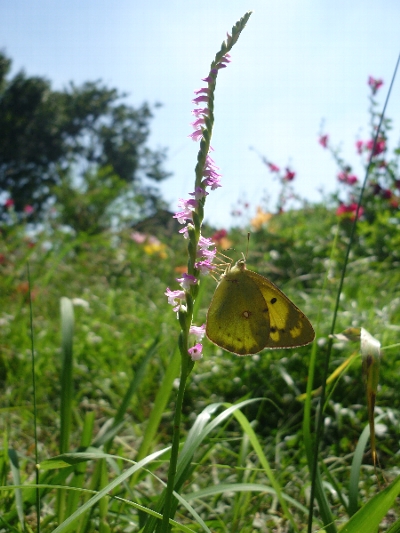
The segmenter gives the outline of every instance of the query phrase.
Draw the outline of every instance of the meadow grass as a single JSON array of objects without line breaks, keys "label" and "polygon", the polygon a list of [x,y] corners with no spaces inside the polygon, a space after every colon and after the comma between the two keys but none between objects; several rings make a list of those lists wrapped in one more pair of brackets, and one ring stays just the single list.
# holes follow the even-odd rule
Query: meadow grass
[{"label": "meadow grass", "polygon": [[[130,238],[129,232],[91,237],[58,235],[42,237],[32,249],[27,245],[22,228],[16,226],[5,239],[7,254],[2,266],[2,416],[3,450],[1,464],[3,531],[36,531],[35,467],[30,346],[31,341],[26,262],[30,264],[36,375],[37,427],[42,531],[53,531],[76,511],[82,513],[69,529],[66,525],[56,531],[135,531],[145,524],[145,516],[155,504],[165,481],[175,383],[178,373],[176,317],[169,311],[163,293],[181,260],[179,239],[168,239],[161,251],[149,254]],[[186,390],[183,413],[183,461],[179,471],[184,501],[179,505],[176,530],[200,531],[202,522],[210,531],[305,531],[310,484],[302,427],[303,403],[297,399],[306,389],[310,354],[309,346],[288,351],[266,351],[260,355],[238,359],[207,342],[204,359],[198,364]],[[334,215],[325,209],[324,232],[321,228],[321,206],[275,216],[268,229],[252,234],[248,259],[248,266],[276,281],[318,327],[316,383],[321,381],[321,366],[341,265],[341,245],[347,234],[342,229],[329,265],[329,277],[323,291],[328,252],[336,226]],[[368,420],[360,358],[337,379],[327,398],[323,439],[320,448],[323,481],[331,511],[340,523],[349,513],[349,479],[356,446]],[[396,343],[400,309],[397,276],[390,265],[370,257],[351,257],[336,330],[363,325],[387,346]],[[399,397],[396,393],[397,365],[389,354],[382,361],[377,411],[380,418],[377,447],[384,478],[378,483],[366,446],[359,453],[367,452],[359,466],[358,504],[366,502],[395,477],[397,466]],[[215,285],[211,278],[204,286],[196,308],[197,322],[203,321]],[[358,346],[336,341],[330,367],[333,372]],[[229,232],[235,249],[241,249],[247,232],[240,228]],[[316,251],[311,265],[304,250],[314,243]],[[226,411],[228,405],[241,404],[241,410]],[[143,461],[141,469],[128,464],[132,461]],[[65,364],[66,351],[71,357],[69,366]],[[282,512],[282,501],[286,503],[288,513]]]}]

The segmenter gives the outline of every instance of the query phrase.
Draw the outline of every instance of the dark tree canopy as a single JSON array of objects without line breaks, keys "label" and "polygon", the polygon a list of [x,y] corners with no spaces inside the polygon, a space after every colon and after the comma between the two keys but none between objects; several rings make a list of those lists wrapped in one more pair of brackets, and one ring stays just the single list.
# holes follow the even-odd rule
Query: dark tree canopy
[{"label": "dark tree canopy", "polygon": [[49,82],[41,77],[29,77],[22,71],[11,79],[7,78],[12,62],[0,52],[0,193],[6,192],[13,199],[15,211],[20,212],[30,204],[39,215],[53,194],[54,187],[60,185],[64,176],[81,176],[91,168],[99,170],[103,168],[111,169],[123,181],[132,184],[134,193],[147,200],[149,204],[157,202],[158,192],[147,178],[157,183],[169,175],[163,168],[165,150],[152,151],[146,145],[150,131],[149,124],[152,117],[151,108],[145,102],[137,109],[120,102],[124,96],[115,89],[109,89],[99,81],[86,83],[78,87],[72,83],[64,91],[53,91]]}]

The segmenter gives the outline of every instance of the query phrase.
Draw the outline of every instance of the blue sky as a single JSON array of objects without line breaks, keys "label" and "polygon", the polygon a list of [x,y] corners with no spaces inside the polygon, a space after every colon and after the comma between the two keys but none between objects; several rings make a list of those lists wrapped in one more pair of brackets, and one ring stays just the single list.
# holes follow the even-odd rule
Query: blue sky
[{"label": "blue sky", "polygon": [[[174,210],[179,197],[186,198],[193,189],[195,162],[198,146],[189,139],[193,91],[202,85],[201,79],[207,75],[210,63],[232,25],[248,10],[253,11],[250,21],[232,52],[232,63],[219,74],[215,99],[214,158],[223,175],[223,187],[208,196],[205,219],[218,226],[227,228],[232,222],[231,211],[240,199],[249,202],[252,212],[268,197],[271,210],[275,207],[279,187],[250,146],[282,167],[289,163],[297,173],[294,185],[297,193],[310,200],[320,200],[322,191],[329,192],[336,188],[336,167],[329,154],[316,143],[322,120],[334,144],[342,144],[343,154],[361,175],[353,144],[358,136],[368,138],[368,94],[367,79],[370,74],[385,80],[379,99],[382,105],[400,48],[400,2],[392,0],[336,0],[331,2],[304,0],[146,0],[0,0],[0,47],[13,59],[13,74],[23,68],[30,75],[42,75],[52,81],[54,89],[65,87],[71,80],[78,84],[101,78],[107,85],[128,93],[128,102],[135,106],[145,101],[164,104],[155,112],[150,143],[152,147],[165,146],[169,149],[167,168],[175,175],[162,185],[162,193]],[[387,114],[394,119],[393,143],[399,139],[400,83],[397,79]]]}]

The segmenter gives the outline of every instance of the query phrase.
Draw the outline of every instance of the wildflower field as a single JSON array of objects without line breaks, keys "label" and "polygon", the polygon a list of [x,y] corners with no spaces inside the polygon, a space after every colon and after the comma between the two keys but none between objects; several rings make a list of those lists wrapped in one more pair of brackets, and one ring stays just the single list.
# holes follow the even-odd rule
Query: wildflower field
[{"label": "wildflower field", "polygon": [[[160,533],[175,532],[354,532],[400,531],[400,515],[396,499],[400,491],[399,460],[400,397],[398,393],[400,314],[400,236],[398,148],[389,153],[390,122],[377,109],[376,97],[384,81],[369,77],[371,138],[357,140],[354,153],[363,159],[367,179],[356,175],[325,132],[320,132],[319,145],[338,162],[338,193],[314,205],[298,198],[296,207],[290,205],[295,170],[260,156],[267,170],[280,180],[282,192],[275,210],[267,211],[264,206],[250,206],[254,214],[232,228],[214,228],[204,223],[207,200],[223,183],[210,143],[214,124],[214,94],[218,77],[231,62],[231,52],[250,16],[248,12],[232,29],[216,55],[202,88],[196,91],[192,139],[200,144],[193,183],[188,184],[188,199],[179,199],[176,214],[161,209],[138,223],[106,227],[104,221],[90,232],[90,198],[106,202],[105,193],[92,188],[71,200],[65,188],[63,215],[33,223],[33,205],[17,206],[11,196],[4,202],[0,257],[0,367],[2,444],[0,450],[0,532]],[[274,295],[255,308],[247,293],[246,267],[279,287],[253,276],[257,284]],[[258,332],[246,327],[256,313],[264,316],[266,333],[260,342]],[[229,289],[212,297],[221,278],[238,287],[234,300]],[[83,228],[72,214],[77,201],[85,212]],[[103,169],[104,184],[123,186],[113,174]],[[217,312],[207,315],[211,300]]]}]

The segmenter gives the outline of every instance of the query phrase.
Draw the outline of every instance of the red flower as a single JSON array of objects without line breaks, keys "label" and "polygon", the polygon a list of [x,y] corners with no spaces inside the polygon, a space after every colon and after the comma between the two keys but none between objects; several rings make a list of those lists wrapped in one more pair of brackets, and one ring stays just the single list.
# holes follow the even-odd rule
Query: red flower
[{"label": "red flower", "polygon": [[296,173],[292,171],[291,171],[287,168],[285,169],[286,173],[284,177],[283,176],[283,181],[292,181],[295,177]]},{"label": "red flower", "polygon": [[381,194],[382,198],[387,199],[391,199],[392,195],[392,192],[388,189],[382,189]]},{"label": "red flower", "polygon": [[8,210],[8,208],[12,208],[14,206],[14,202],[12,198],[8,198],[5,203],[4,205]]}]

